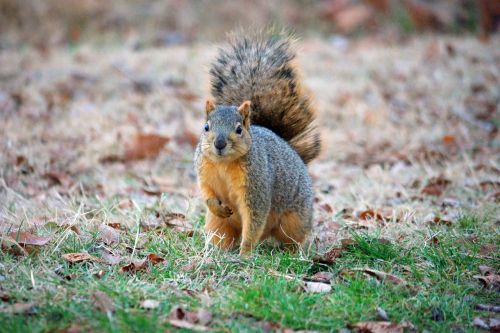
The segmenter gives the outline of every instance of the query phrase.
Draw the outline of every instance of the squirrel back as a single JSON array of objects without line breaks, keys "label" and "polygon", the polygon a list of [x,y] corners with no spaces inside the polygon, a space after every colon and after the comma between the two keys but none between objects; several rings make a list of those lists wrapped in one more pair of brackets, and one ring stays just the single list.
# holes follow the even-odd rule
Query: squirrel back
[{"label": "squirrel back", "polygon": [[320,139],[319,134],[313,124],[315,113],[311,105],[310,98],[302,88],[296,68],[293,62],[295,55],[292,49],[292,38],[282,33],[275,34],[269,33],[259,33],[249,36],[234,36],[226,48],[222,48],[210,69],[211,81],[211,91],[217,105],[238,105],[247,100],[251,101],[251,124],[268,128],[286,141],[294,148],[305,163],[309,162],[320,153]]}]

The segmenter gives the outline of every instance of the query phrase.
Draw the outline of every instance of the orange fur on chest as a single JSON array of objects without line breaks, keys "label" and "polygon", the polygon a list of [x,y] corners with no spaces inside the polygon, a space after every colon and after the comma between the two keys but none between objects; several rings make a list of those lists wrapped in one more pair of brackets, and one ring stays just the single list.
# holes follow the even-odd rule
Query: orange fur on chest
[{"label": "orange fur on chest", "polygon": [[214,192],[216,197],[235,211],[240,207],[245,197],[246,185],[246,172],[245,167],[241,161],[223,162],[213,162],[207,158],[203,158],[199,176],[201,188],[203,192],[203,187],[207,187],[210,191]]}]

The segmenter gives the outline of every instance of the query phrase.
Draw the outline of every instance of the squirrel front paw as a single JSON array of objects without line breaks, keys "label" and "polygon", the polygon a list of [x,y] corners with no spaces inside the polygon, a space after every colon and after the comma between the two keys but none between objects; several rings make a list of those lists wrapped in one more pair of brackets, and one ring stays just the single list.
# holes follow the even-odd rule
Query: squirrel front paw
[{"label": "squirrel front paw", "polygon": [[222,204],[222,203],[219,199],[215,198],[211,198],[206,201],[206,204],[208,208],[212,213],[218,217],[222,218],[226,218],[230,217],[233,213],[233,211],[228,207]]}]

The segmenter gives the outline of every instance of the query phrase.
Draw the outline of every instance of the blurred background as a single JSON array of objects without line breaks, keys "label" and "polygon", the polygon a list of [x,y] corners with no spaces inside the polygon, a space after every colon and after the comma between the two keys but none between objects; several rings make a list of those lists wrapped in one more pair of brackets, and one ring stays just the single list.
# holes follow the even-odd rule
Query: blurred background
[{"label": "blurred background", "polygon": [[126,0],[101,1],[97,0],[0,0],[0,47],[5,48],[27,43],[42,47],[93,40],[108,43],[127,41],[137,48],[189,43],[194,41],[221,40],[227,31],[237,26],[243,27],[268,25],[272,23],[293,28],[302,35],[317,35],[328,37],[334,34],[344,34],[354,36],[367,33],[398,37],[417,32],[472,33],[485,38],[498,27],[500,15],[500,0],[406,0],[402,1],[386,0],[298,0],[200,1],[178,0],[151,1],[141,0],[134,1]]}]

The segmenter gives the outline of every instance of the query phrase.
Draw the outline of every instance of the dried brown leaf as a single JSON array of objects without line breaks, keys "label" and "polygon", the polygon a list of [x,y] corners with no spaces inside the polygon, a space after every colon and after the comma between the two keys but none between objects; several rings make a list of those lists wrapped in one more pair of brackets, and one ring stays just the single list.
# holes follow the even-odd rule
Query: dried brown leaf
[{"label": "dried brown leaf", "polygon": [[59,171],[48,171],[50,172],[46,172],[43,176],[45,176],[43,177],[49,179],[55,183],[64,187],[64,188],[68,188],[72,186],[74,183],[73,179],[67,174],[63,172]]},{"label": "dried brown leaf", "polygon": [[407,282],[401,278],[398,277],[392,274],[368,268],[364,268],[360,269],[353,269],[356,270],[361,271],[366,274],[374,277],[378,280],[382,282],[387,282],[385,281],[392,283],[396,285],[407,285]]},{"label": "dried brown leaf", "polygon": [[494,268],[484,265],[480,265],[479,267],[479,271],[480,271],[482,275],[488,275],[495,274],[496,272]]},{"label": "dried brown leaf", "polygon": [[313,257],[313,261],[329,265],[334,263],[336,259],[340,257],[342,253],[346,251],[347,250],[343,247],[335,247],[337,248],[333,248],[327,252],[322,255],[320,255]]},{"label": "dried brown leaf", "polygon": [[320,208],[326,212],[328,213],[332,213],[333,211],[332,207],[327,203],[324,203],[320,205]]},{"label": "dried brown leaf", "polygon": [[121,270],[122,272],[126,272],[131,273],[143,270],[146,270],[148,266],[148,262],[150,262],[146,259],[139,261],[135,261],[128,264],[122,267]]},{"label": "dried brown leaf", "polygon": [[455,136],[451,135],[444,135],[442,138],[443,143],[446,145],[451,145],[456,144],[456,140]]},{"label": "dried brown leaf", "polygon": [[147,259],[153,264],[157,264],[165,261],[165,259],[153,253],[149,253],[151,254],[148,254]]},{"label": "dried brown leaf", "polygon": [[151,134],[137,133],[131,141],[125,145],[125,154],[124,159],[127,161],[131,161],[152,158],[156,157],[160,152],[164,146],[170,139],[161,135]]},{"label": "dried brown leaf", "polygon": [[67,261],[71,263],[75,263],[80,262],[87,261],[102,262],[102,260],[98,258],[87,253],[83,252],[84,253],[71,253],[63,254],[62,257]]},{"label": "dried brown leaf", "polygon": [[169,316],[169,323],[175,327],[191,329],[197,331],[204,331],[208,330],[207,324],[212,320],[212,314],[208,311],[204,309],[201,309],[197,311],[188,311],[184,310],[181,306],[174,306],[171,310]]},{"label": "dried brown leaf", "polygon": [[51,239],[51,236],[39,236],[26,232],[12,232],[10,235],[11,238],[21,245],[42,246],[47,244]]},{"label": "dried brown leaf", "polygon": [[370,220],[372,219],[382,221],[384,220],[384,218],[380,212],[379,210],[368,209],[359,213],[358,216],[361,219],[366,220]]},{"label": "dried brown leaf", "polygon": [[315,282],[330,283],[334,275],[330,272],[319,272],[310,277],[306,278],[306,280]]},{"label": "dried brown leaf", "polygon": [[351,328],[357,329],[358,332],[369,333],[403,333],[405,326],[387,321],[368,321],[364,322],[360,322],[349,326]]},{"label": "dried brown leaf", "polygon": [[121,228],[121,223],[117,222],[109,222],[111,223],[107,223],[107,226],[111,227],[111,228],[120,230]]},{"label": "dried brown leaf", "polygon": [[102,224],[98,226],[99,235],[99,239],[103,241],[105,244],[110,245],[114,245],[119,243],[120,237],[120,231],[111,227],[107,225]]},{"label": "dried brown leaf", "polygon": [[121,260],[121,256],[119,254],[115,254],[110,251],[106,249],[102,249],[100,252],[101,257],[103,260],[103,262],[109,265],[115,265],[119,264]]},{"label": "dried brown leaf", "polygon": [[441,176],[430,179],[426,185],[422,190],[422,194],[436,196],[440,196],[446,188],[451,182],[451,181],[447,179],[442,176]]},{"label": "dried brown leaf", "polygon": [[473,277],[477,279],[481,282],[482,282],[484,287],[490,289],[500,290],[500,275],[496,274],[491,274],[482,276],[477,275]]}]

